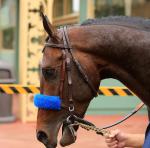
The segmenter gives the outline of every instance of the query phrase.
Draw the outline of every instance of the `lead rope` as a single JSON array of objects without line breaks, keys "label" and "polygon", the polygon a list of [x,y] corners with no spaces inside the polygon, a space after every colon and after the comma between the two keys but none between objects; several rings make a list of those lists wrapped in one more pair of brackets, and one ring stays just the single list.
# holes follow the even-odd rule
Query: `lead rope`
[{"label": "lead rope", "polygon": [[92,130],[92,131],[96,132],[96,134],[104,136],[111,133],[109,132],[111,131],[107,130],[98,128],[96,126],[92,126],[81,123],[77,121],[76,121],[74,125],[77,125],[84,129],[88,131]]},{"label": "lead rope", "polygon": [[79,126],[84,129],[88,131],[92,130],[92,131],[96,132],[96,134],[100,135],[105,136],[105,135],[110,133],[109,130],[108,130],[101,128],[96,127],[94,124],[88,121],[76,116],[77,115],[72,115],[68,117],[66,121],[66,125],[69,127],[72,127]]},{"label": "lead rope", "polygon": [[96,127],[95,125],[90,122],[83,119],[75,116],[76,115],[72,116],[71,116],[68,118],[69,122],[67,123],[71,123],[67,126],[79,126],[84,129],[88,131],[91,130],[96,132],[96,134],[104,136],[111,133],[110,132],[109,130],[105,130],[107,129],[117,125],[121,123],[129,118],[141,109],[144,105],[144,103],[142,102],[136,106],[131,112],[131,113],[128,114],[122,119],[117,122],[116,122],[113,124],[100,128]]}]

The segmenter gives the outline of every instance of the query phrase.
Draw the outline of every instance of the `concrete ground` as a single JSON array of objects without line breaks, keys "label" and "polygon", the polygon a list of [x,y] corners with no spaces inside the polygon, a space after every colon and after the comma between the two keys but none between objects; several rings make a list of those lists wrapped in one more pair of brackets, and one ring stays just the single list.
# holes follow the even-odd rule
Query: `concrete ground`
[{"label": "concrete ground", "polygon": [[[6,124],[0,124],[0,147],[5,148],[44,148],[44,146],[36,140],[35,133],[35,123],[28,123],[24,124],[18,121],[15,121],[17,122]],[[94,147],[95,148],[107,148],[103,137],[95,134],[94,132],[88,132],[83,129],[80,128],[78,132],[78,138],[75,144],[67,147],[72,148],[84,148],[82,147],[90,148]],[[146,115],[135,115],[120,125],[114,127],[114,129],[118,128],[125,132],[134,133],[144,133],[148,122],[147,117]],[[108,116],[97,115],[91,116],[87,115],[86,118],[87,120],[91,121],[96,125],[100,127],[110,124],[122,118],[121,117],[121,116],[114,115]],[[58,148],[62,146],[58,145]],[[59,135],[59,139],[60,137],[62,135]]]}]

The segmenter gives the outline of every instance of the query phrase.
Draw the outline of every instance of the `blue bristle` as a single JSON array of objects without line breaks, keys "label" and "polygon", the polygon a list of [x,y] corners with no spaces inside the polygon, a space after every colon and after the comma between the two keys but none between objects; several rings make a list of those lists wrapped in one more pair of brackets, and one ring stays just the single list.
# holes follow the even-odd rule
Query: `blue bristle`
[{"label": "blue bristle", "polygon": [[54,110],[60,110],[61,108],[61,100],[59,96],[49,96],[41,94],[36,94],[34,97],[34,105],[39,108],[43,109]]}]

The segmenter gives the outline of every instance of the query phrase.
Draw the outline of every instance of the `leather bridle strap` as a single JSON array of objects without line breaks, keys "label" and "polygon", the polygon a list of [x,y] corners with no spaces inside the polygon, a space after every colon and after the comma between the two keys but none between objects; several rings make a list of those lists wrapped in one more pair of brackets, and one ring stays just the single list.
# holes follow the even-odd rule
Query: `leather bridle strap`
[{"label": "leather bridle strap", "polygon": [[52,44],[47,42],[44,44],[46,48],[47,47],[58,48],[63,49],[67,49],[70,48],[66,45],[62,44],[56,44],[52,43]]},{"label": "leather bridle strap", "polygon": [[59,93],[62,100],[64,96],[63,92],[65,79],[65,63],[66,55],[64,50],[62,50],[62,53],[63,57],[61,58],[63,58],[62,62],[61,71],[61,76],[60,80]]},{"label": "leather bridle strap", "polygon": [[[45,47],[47,47],[60,48],[61,50],[65,50],[66,54],[70,53],[71,57],[69,57],[69,59],[71,58],[77,68],[79,72],[82,76],[82,77],[84,80],[88,85],[92,91],[95,97],[96,96],[98,95],[96,94],[100,94],[99,90],[96,90],[95,88],[89,79],[85,71],[79,62],[73,55],[73,49],[70,43],[67,31],[67,27],[65,25],[62,30],[63,32],[63,40],[64,44],[60,44],[50,43],[46,42],[48,43],[45,43]],[[69,64],[68,65],[69,67]]]},{"label": "leather bridle strap", "polygon": [[98,93],[99,95],[99,91],[97,91],[89,79],[87,75],[83,69],[81,65],[77,59],[73,56],[73,50],[72,52],[73,49],[70,43],[67,31],[67,26],[64,26],[63,31],[64,29],[64,34],[67,42],[68,48],[69,51],[73,61],[75,64],[78,70],[82,76],[82,77],[84,80],[88,85],[92,91],[95,97],[96,96],[97,96]]},{"label": "leather bridle strap", "polygon": [[65,50],[66,58],[66,71],[67,75],[68,89],[68,93],[69,107],[69,111],[72,112],[74,111],[73,96],[72,88],[72,84],[71,69],[71,59],[70,54],[68,49],[69,49],[69,45],[69,44],[66,39],[64,28],[63,29],[63,36],[64,46],[67,47],[68,47],[68,48],[63,49]]}]

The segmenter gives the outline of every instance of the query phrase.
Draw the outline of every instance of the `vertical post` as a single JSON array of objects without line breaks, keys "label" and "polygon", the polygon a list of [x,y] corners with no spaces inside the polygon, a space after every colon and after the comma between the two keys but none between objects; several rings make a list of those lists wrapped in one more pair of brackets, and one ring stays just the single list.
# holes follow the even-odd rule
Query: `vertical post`
[{"label": "vertical post", "polygon": [[16,83],[18,83],[19,79],[19,5],[20,1],[18,0],[16,0],[16,7],[17,9],[16,14],[17,12],[16,16],[17,20],[16,18],[16,35],[15,33],[16,39],[16,49],[15,54],[16,52],[15,57],[15,63],[16,67],[15,65],[16,71],[15,75],[16,73],[16,78],[15,76],[16,80]]},{"label": "vertical post", "polygon": [[25,79],[27,74],[27,70],[26,72],[27,66],[26,60],[27,54],[27,31],[28,33],[27,22],[28,22],[27,19],[27,1],[23,0],[20,0],[20,4],[19,8],[20,6],[19,12],[20,10],[19,15],[20,13],[19,20],[19,25],[20,23],[19,32],[19,64],[20,62],[19,69],[19,74],[20,78],[19,82],[24,85],[26,85],[26,79]]},{"label": "vertical post", "polygon": [[48,19],[49,17],[50,21],[53,21],[53,10],[54,0],[48,0],[47,9]]},{"label": "vertical post", "polygon": [[65,0],[63,2],[63,10],[64,14],[62,15],[66,15],[67,13],[67,11],[68,7],[67,9],[68,4],[67,6],[68,2],[69,1]]},{"label": "vertical post", "polygon": [[79,21],[82,22],[87,18],[87,0],[80,0],[80,16]]},{"label": "vertical post", "polygon": [[94,0],[88,0],[87,7],[87,18],[94,18],[95,17],[94,10]]},{"label": "vertical post", "polygon": [[2,32],[0,32],[0,48],[2,48]]},{"label": "vertical post", "polygon": [[127,16],[131,16],[132,14],[131,9],[132,11],[132,0],[125,0],[125,15]]},{"label": "vertical post", "polygon": [[[20,23],[19,32],[19,61],[18,59],[19,63],[19,80],[20,84],[26,85],[27,66],[27,61],[26,63],[27,59],[27,30],[28,32],[27,24],[28,20],[27,22],[27,11],[28,13],[27,5],[27,1],[23,0],[20,0],[19,11],[20,11],[19,14],[20,14],[19,19],[19,25]],[[21,115],[21,119],[24,123],[26,120],[26,97],[24,94],[21,98],[21,102],[19,103],[21,103],[20,108],[21,113],[20,117]]]},{"label": "vertical post", "polygon": [[80,0],[80,20],[79,18],[80,22],[83,22],[85,19],[90,18],[94,18],[95,17],[94,10],[94,0]]},{"label": "vertical post", "polygon": [[[0,30],[0,48],[2,48],[2,32]],[[1,6],[1,0],[0,1],[0,8]]]}]

